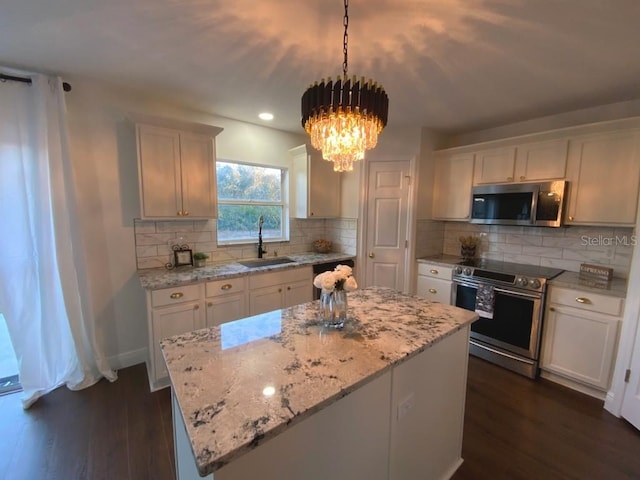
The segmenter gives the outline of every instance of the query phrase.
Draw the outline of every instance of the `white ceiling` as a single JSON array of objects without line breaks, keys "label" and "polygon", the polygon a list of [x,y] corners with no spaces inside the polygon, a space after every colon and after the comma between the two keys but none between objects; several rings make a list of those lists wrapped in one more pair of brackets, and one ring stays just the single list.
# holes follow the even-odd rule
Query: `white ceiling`
[{"label": "white ceiling", "polygon": [[[389,126],[425,126],[449,132],[464,132],[566,111],[640,98],[640,0],[351,0],[349,8],[349,73],[372,78],[383,84],[390,98]],[[300,133],[300,96],[312,81],[342,73],[343,0],[0,0],[0,65],[98,78],[105,82],[147,91],[204,111],[257,124],[259,111],[270,110],[277,116],[272,126]]]}]

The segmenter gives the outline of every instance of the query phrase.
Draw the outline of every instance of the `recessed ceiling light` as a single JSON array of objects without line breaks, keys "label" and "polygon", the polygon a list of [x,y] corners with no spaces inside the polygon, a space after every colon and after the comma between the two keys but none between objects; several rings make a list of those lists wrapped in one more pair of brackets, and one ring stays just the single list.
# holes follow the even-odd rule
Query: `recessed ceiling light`
[{"label": "recessed ceiling light", "polygon": [[263,112],[258,115],[260,119],[267,121],[273,120],[274,116],[273,114],[267,112]]}]

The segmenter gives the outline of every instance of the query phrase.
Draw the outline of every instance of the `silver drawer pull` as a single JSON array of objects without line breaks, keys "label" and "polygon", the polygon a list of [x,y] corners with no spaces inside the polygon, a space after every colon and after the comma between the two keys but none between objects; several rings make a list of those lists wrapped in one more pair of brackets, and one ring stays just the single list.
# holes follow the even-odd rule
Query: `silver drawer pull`
[{"label": "silver drawer pull", "polygon": [[437,292],[437,290],[432,288],[430,288],[429,291],[429,293],[436,294]]},{"label": "silver drawer pull", "polygon": [[183,297],[185,295],[181,292],[174,292],[176,293],[172,293],[170,296],[171,299],[178,299]]},{"label": "silver drawer pull", "polygon": [[589,298],[583,297],[578,297],[574,300],[577,302],[583,304],[592,304],[592,302]]},{"label": "silver drawer pull", "polygon": [[439,271],[436,269],[432,269],[431,268],[430,273],[435,274],[439,274]]},{"label": "silver drawer pull", "polygon": [[221,290],[228,290],[232,288],[232,284],[225,284],[220,287]]}]

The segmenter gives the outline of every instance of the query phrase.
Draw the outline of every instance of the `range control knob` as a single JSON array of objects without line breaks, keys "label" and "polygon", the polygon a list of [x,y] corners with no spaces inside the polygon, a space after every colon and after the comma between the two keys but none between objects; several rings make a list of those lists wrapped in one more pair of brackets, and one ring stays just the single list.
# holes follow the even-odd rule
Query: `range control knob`
[{"label": "range control knob", "polygon": [[525,287],[528,285],[528,279],[525,277],[519,277],[516,279],[516,283],[518,286]]},{"label": "range control knob", "polygon": [[530,281],[529,279],[529,284],[532,288],[539,289],[541,286],[541,282],[537,279],[531,279]]},{"label": "range control knob", "polygon": [[462,274],[463,270],[461,266],[456,266],[454,270],[455,274],[459,275]]},{"label": "range control knob", "polygon": [[470,276],[472,273],[472,269],[469,267],[465,267],[463,271],[464,275]]}]

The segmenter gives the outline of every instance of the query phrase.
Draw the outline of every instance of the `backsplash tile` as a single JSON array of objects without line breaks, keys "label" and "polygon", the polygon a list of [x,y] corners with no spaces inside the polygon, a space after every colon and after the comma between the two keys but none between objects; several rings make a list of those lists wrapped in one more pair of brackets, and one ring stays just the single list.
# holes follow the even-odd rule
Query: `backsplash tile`
[{"label": "backsplash tile", "polygon": [[579,271],[581,263],[592,263],[612,267],[616,276],[626,278],[629,272],[635,237],[634,230],[630,228],[596,227],[569,227],[553,228],[479,225],[453,222],[444,222],[443,249],[442,253],[453,255],[460,255],[459,236],[477,235],[481,237],[479,255],[484,258],[512,262],[554,267],[572,271]]},{"label": "backsplash tile", "polygon": [[[216,220],[188,221],[151,221],[134,219],[134,231],[136,246],[137,269],[163,267],[172,260],[171,243],[187,244],[195,252],[204,252],[209,254],[208,262],[225,261],[257,257],[257,233],[255,244],[218,246],[216,240]],[[323,238],[333,241],[333,251],[355,255],[357,243],[357,219],[290,219],[290,240],[286,242],[264,242],[269,256],[277,251],[278,255],[296,254],[313,251],[313,241]]]}]

